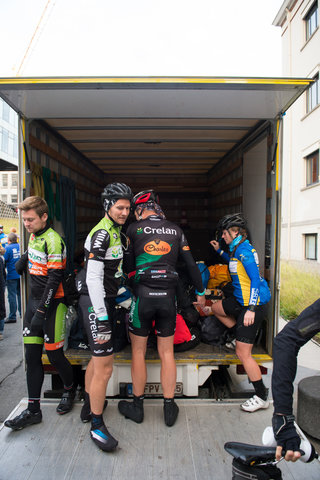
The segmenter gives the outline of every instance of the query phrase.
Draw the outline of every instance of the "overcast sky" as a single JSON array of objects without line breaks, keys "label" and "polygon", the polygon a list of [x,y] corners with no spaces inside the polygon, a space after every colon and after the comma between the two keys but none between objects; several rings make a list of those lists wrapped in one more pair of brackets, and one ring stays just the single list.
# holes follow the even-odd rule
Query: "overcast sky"
[{"label": "overcast sky", "polygon": [[[183,76],[281,76],[281,29],[271,25],[284,0],[86,0],[51,0],[38,30],[36,29],[48,0],[0,0],[1,16],[0,42],[1,46],[0,67],[0,76],[16,76],[22,61],[21,76]],[[28,53],[27,49],[34,34],[34,40]]]}]

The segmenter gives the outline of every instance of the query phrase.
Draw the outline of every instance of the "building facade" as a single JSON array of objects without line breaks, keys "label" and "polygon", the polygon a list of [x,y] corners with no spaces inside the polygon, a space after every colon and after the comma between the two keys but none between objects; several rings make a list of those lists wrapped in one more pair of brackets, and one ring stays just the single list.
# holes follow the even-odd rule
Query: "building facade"
[{"label": "building facade", "polygon": [[16,208],[18,201],[18,121],[18,116],[10,106],[0,97],[0,200],[5,203]]},{"label": "building facade", "polygon": [[320,228],[320,211],[319,207],[320,197],[319,160],[320,136],[320,83],[319,78],[320,56],[319,8],[317,0],[285,0],[282,5],[273,23],[282,29],[282,73],[284,77],[302,77],[314,79],[313,83],[288,111],[283,120],[283,139],[282,200],[281,258],[289,260],[310,261],[320,263],[319,240]]}]

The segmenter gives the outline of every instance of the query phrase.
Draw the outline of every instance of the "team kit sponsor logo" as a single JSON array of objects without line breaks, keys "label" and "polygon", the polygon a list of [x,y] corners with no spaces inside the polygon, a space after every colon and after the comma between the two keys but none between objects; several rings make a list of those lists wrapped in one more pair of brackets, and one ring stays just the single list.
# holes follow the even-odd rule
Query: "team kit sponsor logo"
[{"label": "team kit sponsor logo", "polygon": [[[144,226],[143,232],[146,234],[155,234],[159,235],[162,234],[173,235],[177,235],[177,231],[174,229],[166,227],[157,228],[149,227],[151,226],[146,226],[145,228]],[[138,233],[142,233],[142,231],[140,232],[138,232],[138,230],[142,230],[142,228],[141,228],[137,230],[137,234]]]},{"label": "team kit sponsor logo", "polygon": [[144,251],[149,254],[152,255],[164,255],[168,254],[171,250],[171,246],[166,242],[159,239],[158,239],[148,242],[144,247]]}]

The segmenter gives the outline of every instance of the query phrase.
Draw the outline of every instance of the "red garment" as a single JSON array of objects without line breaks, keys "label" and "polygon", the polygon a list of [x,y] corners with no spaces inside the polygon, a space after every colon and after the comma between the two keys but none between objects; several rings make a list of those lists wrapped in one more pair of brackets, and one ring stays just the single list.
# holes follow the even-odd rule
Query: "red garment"
[{"label": "red garment", "polygon": [[176,328],[174,336],[174,344],[178,344],[186,342],[189,342],[192,338],[192,336],[189,329],[186,324],[184,319],[183,318],[180,314],[177,314],[176,319]]}]

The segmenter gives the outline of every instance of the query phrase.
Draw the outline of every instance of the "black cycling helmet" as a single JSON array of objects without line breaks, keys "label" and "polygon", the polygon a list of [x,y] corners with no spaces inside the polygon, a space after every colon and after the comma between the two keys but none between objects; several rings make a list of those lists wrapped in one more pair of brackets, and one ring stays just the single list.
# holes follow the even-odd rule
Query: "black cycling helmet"
[{"label": "black cycling helmet", "polygon": [[133,209],[134,209],[141,204],[144,204],[150,202],[158,203],[159,199],[158,200],[158,196],[152,189],[150,190],[145,190],[138,193],[133,197],[132,201]]},{"label": "black cycling helmet", "polygon": [[217,226],[217,230],[222,233],[223,230],[227,230],[232,227],[238,227],[246,230],[247,226],[246,221],[243,216],[242,213],[237,213],[233,214],[229,214],[224,216],[219,222]]},{"label": "black cycling helmet", "polygon": [[115,204],[117,200],[122,199],[128,199],[131,203],[132,199],[132,192],[130,187],[123,183],[116,182],[107,185],[101,195],[102,203],[106,212],[110,209],[111,206]]}]

